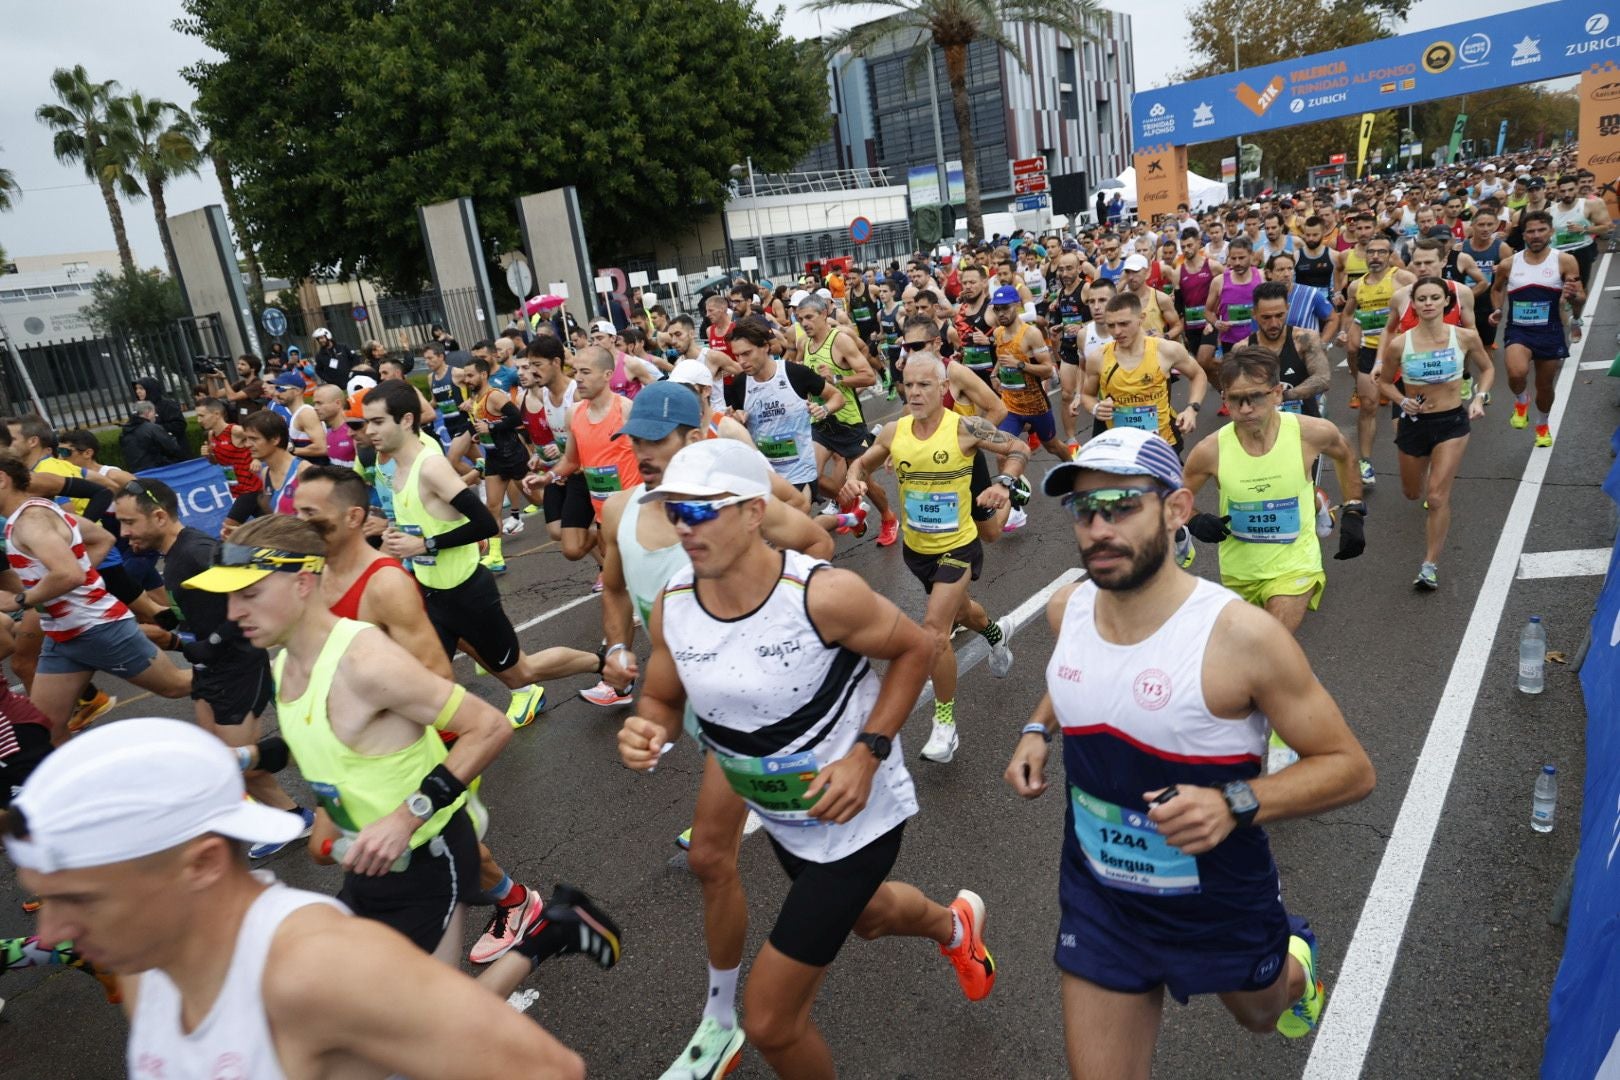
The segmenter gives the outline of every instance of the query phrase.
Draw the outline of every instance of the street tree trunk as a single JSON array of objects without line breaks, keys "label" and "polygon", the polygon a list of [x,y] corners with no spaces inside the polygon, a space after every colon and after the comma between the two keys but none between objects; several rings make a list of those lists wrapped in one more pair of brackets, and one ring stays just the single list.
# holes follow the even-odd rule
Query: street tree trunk
[{"label": "street tree trunk", "polygon": [[134,271],[135,263],[129,243],[120,204],[110,180],[98,176],[98,183],[105,202],[114,234],[116,246],[122,266],[126,272]]},{"label": "street tree trunk", "polygon": [[[966,44],[951,44],[943,47],[955,121],[957,128],[964,176],[967,228],[970,238],[980,240],[984,238],[982,203],[976,153],[971,124],[972,120],[971,106],[966,81],[968,48]],[[943,180],[948,202],[949,182],[948,174]]]},{"label": "street tree trunk", "polygon": [[249,303],[256,311],[265,304],[263,278],[255,248],[243,226],[238,199],[229,165],[224,156],[210,147],[209,153],[221,190],[227,215],[246,262],[252,293]]},{"label": "street tree trunk", "polygon": [[152,203],[153,211],[171,279],[178,285],[182,281],[168,223],[163,177],[149,173],[146,178],[147,182],[147,190]]}]

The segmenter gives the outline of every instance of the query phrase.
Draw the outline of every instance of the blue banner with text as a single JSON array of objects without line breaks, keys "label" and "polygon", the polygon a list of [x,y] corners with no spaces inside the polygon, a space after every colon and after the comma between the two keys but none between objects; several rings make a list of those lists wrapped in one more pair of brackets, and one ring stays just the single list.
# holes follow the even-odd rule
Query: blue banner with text
[{"label": "blue banner with text", "polygon": [[176,492],[183,523],[218,538],[233,500],[226,476],[221,467],[202,458],[195,458],[173,464],[142,471],[140,477],[161,481]]}]

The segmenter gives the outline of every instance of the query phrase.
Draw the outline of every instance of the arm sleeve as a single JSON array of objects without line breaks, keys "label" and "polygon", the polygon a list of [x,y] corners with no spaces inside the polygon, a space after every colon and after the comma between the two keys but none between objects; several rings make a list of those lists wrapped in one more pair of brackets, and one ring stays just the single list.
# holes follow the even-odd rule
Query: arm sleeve
[{"label": "arm sleeve", "polygon": [[786,363],[784,369],[790,385],[796,394],[800,396],[821,395],[827,385],[824,377],[811,369],[799,364]]},{"label": "arm sleeve", "polygon": [[502,409],[500,418],[491,424],[491,430],[506,433],[516,431],[523,426],[522,417],[516,405],[509,399]]},{"label": "arm sleeve", "polygon": [[745,408],[746,377],[736,378],[724,388],[724,397],[726,405],[733,410],[741,410]]},{"label": "arm sleeve", "polygon": [[468,519],[465,523],[435,537],[435,547],[441,549],[473,544],[496,535],[499,531],[499,525],[474,489],[463,489],[451,500],[450,505]]}]

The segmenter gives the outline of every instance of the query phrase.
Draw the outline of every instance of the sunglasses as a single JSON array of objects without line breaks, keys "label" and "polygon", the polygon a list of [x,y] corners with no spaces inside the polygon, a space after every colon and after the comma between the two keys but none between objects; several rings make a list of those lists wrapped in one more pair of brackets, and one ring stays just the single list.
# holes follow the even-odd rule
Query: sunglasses
[{"label": "sunglasses", "polygon": [[275,571],[294,572],[308,571],[318,573],[324,568],[324,557],[272,548],[228,543],[222,543],[215,553],[214,565],[228,567],[245,567]]},{"label": "sunglasses", "polygon": [[664,502],[665,515],[672,525],[684,525],[690,528],[712,521],[718,517],[721,510],[727,507],[752,500],[759,496],[732,496],[715,500],[670,500]]},{"label": "sunglasses", "polygon": [[[163,501],[150,491],[149,487],[137,478],[127,483],[122,489],[122,494],[138,498],[143,498],[162,507]],[[65,452],[62,456],[68,456]]]},{"label": "sunglasses", "polygon": [[1073,493],[1062,497],[1060,503],[1077,523],[1088,527],[1099,514],[1107,524],[1113,524],[1134,514],[1141,509],[1143,496],[1162,493],[1162,488],[1156,487],[1115,488]]},{"label": "sunglasses", "polygon": [[901,349],[907,353],[919,351],[929,348],[932,342],[925,339],[924,341],[902,341],[900,344]]},{"label": "sunglasses", "polygon": [[1257,408],[1267,400],[1275,388],[1266,390],[1246,393],[1223,393],[1223,399],[1230,409]]}]

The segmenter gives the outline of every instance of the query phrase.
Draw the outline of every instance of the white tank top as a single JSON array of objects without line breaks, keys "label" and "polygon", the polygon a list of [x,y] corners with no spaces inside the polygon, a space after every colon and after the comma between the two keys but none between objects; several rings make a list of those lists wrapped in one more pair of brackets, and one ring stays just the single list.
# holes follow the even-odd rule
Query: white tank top
[{"label": "white tank top", "polygon": [[570,436],[570,418],[576,403],[576,383],[572,379],[567,384],[561,404],[553,404],[549,388],[540,387],[540,395],[547,424],[557,442],[559,449],[565,450]]},{"label": "white tank top", "polygon": [[[675,573],[663,593],[663,634],[704,739],[728,774],[743,768],[756,769],[763,776],[810,773],[848,754],[878,698],[880,680],[866,658],[841,646],[827,646],[808,614],[806,594],[811,575],[829,564],[788,549],[776,586],[759,608],[744,617],[721,621],[705,611],[697,596],[690,565]],[[837,861],[879,839],[918,811],[915,794],[898,735],[886,760],[877,768],[866,807],[845,825],[824,824],[771,803],[749,800],[773,838],[786,850],[811,862]],[[773,770],[773,763],[801,753],[814,755],[814,764]]]},{"label": "white tank top", "polygon": [[1094,348],[1100,348],[1112,341],[1111,336],[1100,334],[1098,330],[1098,320],[1094,320],[1086,325],[1086,330],[1084,347],[1087,352]]},{"label": "white tank top", "polygon": [[330,897],[273,883],[254,902],[244,915],[227,975],[208,1014],[189,1035],[181,1029],[181,993],[166,974],[156,969],[141,974],[126,1055],[127,1070],[132,1080],[188,1080],[229,1076],[232,1080],[284,1080],[286,1074],[280,1065],[265,1012],[262,990],[264,968],[276,930],[288,915],[311,904],[325,904],[346,912],[345,906]]},{"label": "white tank top", "polygon": [[1558,251],[1549,248],[1544,259],[1538,265],[1527,262],[1526,253],[1519,253],[1514,259],[1510,270],[1507,288],[1510,293],[1526,287],[1538,286],[1562,292],[1563,282]]},{"label": "white tank top", "polygon": [[1586,214],[1587,204],[1585,198],[1577,197],[1574,205],[1566,210],[1561,209],[1555,200],[1548,206],[1553,220],[1555,234],[1553,245],[1563,251],[1574,251],[1583,249],[1593,243],[1593,237],[1588,233],[1583,233],[1576,237],[1568,230],[1571,225],[1583,227],[1589,225],[1590,221]]}]

